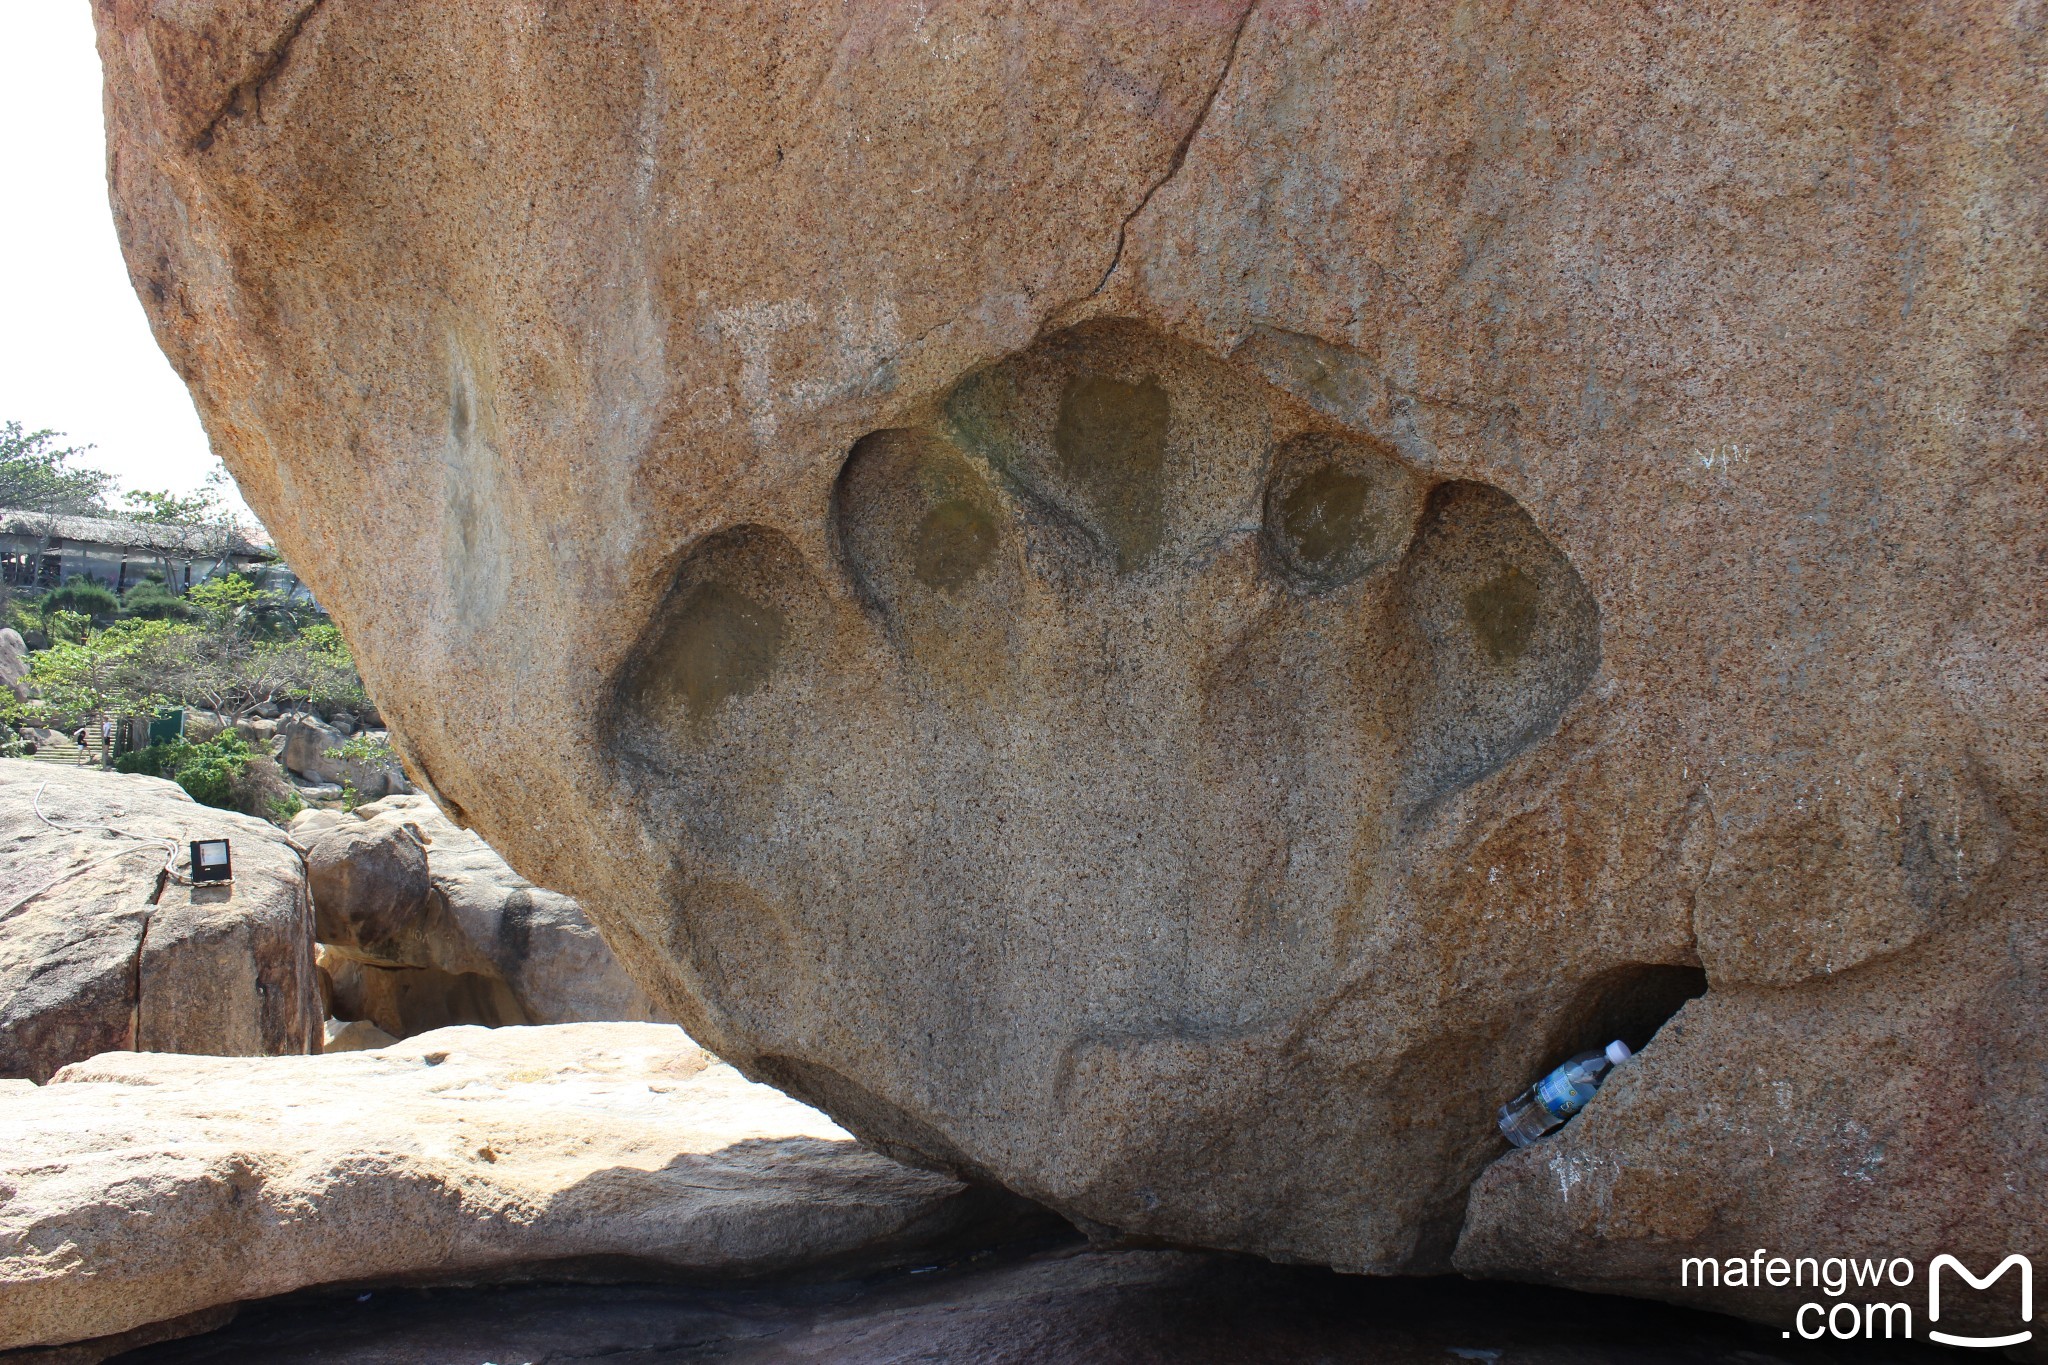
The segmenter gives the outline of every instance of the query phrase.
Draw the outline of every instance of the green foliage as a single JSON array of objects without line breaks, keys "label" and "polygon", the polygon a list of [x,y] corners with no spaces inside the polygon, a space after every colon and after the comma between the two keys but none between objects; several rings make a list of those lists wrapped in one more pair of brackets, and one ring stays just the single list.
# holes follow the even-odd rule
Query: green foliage
[{"label": "green foliage", "polygon": [[217,461],[200,488],[184,494],[168,491],[135,490],[123,494],[124,515],[134,521],[172,525],[232,527],[235,519],[230,503],[232,484],[224,465]]},{"label": "green foliage", "polygon": [[87,579],[78,579],[50,591],[40,599],[39,607],[46,620],[59,609],[85,615],[94,625],[104,625],[116,620],[122,609],[122,599],[104,585]]},{"label": "green foliage", "polygon": [[4,618],[0,618],[0,624],[13,628],[24,637],[24,641],[31,650],[45,648],[49,642],[45,623],[33,602],[12,597],[6,604]]},{"label": "green foliage", "polygon": [[106,516],[105,500],[115,483],[114,476],[103,471],[71,467],[71,461],[85,454],[91,446],[58,446],[59,434],[46,429],[28,433],[17,420],[0,424],[0,507],[52,514]]},{"label": "green foliage", "polygon": [[233,631],[253,641],[279,642],[292,639],[318,620],[318,610],[308,603],[260,586],[254,576],[246,573],[223,574],[192,587],[184,599],[217,628]]},{"label": "green foliage", "polygon": [[339,631],[330,625],[312,625],[282,639],[260,638],[266,624],[258,608],[279,597],[232,576],[196,588],[177,604],[190,610],[193,620],[147,617],[119,621],[95,631],[85,615],[59,609],[45,620],[46,647],[32,655],[29,685],[42,701],[42,722],[65,727],[97,714],[147,714],[165,705],[194,706],[232,716],[246,715],[266,702],[358,707],[366,701],[361,680]]},{"label": "green foliage", "polygon": [[123,494],[124,514],[130,520],[154,524],[175,525],[189,525],[202,524],[219,515],[222,510],[220,498],[213,492],[203,489],[195,493],[182,496],[169,491],[136,490]]},{"label": "green foliage", "polygon": [[[329,752],[335,757],[380,769],[400,766],[398,756],[385,736],[359,733]],[[343,777],[343,809],[352,812],[362,803],[362,796],[352,781]]]},{"label": "green foliage", "polygon": [[359,673],[339,629],[329,624],[307,626],[289,640],[255,646],[258,653],[284,682],[280,696],[293,701],[324,708],[336,706],[359,707],[367,701]]},{"label": "green foliage", "polygon": [[83,614],[60,609],[47,613],[43,618],[43,634],[47,644],[66,642],[83,642],[90,634],[91,620]]},{"label": "green foliage", "polygon": [[357,734],[330,751],[337,758],[359,762],[374,767],[382,768],[398,766],[399,760],[387,737],[380,735],[374,736],[366,732]]},{"label": "green foliage", "polygon": [[[82,616],[59,611],[50,618],[51,643],[32,657],[28,681],[44,722],[65,729],[97,714],[147,714],[175,700],[176,663],[190,627],[159,621],[121,622],[101,632],[91,632]],[[78,636],[67,633],[72,622],[80,628]]]},{"label": "green foliage", "polygon": [[254,756],[246,742],[231,730],[197,745],[181,739],[152,745],[145,749],[116,757],[113,764],[118,771],[171,778],[199,803],[225,809],[238,809],[237,795],[241,777]]},{"label": "green foliage", "polygon": [[194,621],[201,615],[200,610],[157,579],[146,579],[129,587],[121,598],[122,611],[130,619]]},{"label": "green foliage", "polygon": [[208,579],[192,587],[185,595],[186,600],[212,622],[218,625],[236,624],[263,593],[248,574],[231,573]]}]

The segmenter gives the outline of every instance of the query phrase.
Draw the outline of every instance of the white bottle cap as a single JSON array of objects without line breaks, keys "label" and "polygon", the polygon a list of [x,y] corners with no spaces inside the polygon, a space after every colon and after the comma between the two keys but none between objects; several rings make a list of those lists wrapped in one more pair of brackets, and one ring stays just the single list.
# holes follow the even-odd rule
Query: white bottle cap
[{"label": "white bottle cap", "polygon": [[1617,1066],[1631,1058],[1633,1054],[1630,1048],[1623,1042],[1618,1039],[1609,1043],[1605,1049],[1605,1054],[1610,1063]]}]

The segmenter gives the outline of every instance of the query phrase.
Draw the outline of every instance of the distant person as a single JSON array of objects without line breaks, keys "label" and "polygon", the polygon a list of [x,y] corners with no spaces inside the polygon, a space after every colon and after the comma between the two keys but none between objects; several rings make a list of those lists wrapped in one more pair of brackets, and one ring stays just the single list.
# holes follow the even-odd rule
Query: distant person
[{"label": "distant person", "polygon": [[80,750],[80,764],[90,764],[93,760],[93,756],[88,746],[89,732],[86,726],[81,725],[72,735],[72,739],[78,746]]}]

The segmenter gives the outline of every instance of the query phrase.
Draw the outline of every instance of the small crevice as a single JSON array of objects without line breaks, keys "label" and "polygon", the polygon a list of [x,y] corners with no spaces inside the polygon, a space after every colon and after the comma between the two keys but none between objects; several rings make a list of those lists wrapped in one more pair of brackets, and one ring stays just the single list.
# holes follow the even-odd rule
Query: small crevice
[{"label": "small crevice", "polygon": [[193,140],[194,151],[204,152],[213,145],[220,127],[226,120],[248,109],[260,120],[262,91],[276,76],[287,60],[293,45],[311,16],[326,0],[306,0],[265,55],[253,74],[236,85]]},{"label": "small crevice", "polygon": [[1205,124],[1214,105],[1234,66],[1243,34],[1257,7],[1257,0],[1251,0],[1241,15],[1231,37],[1224,61],[1200,108],[1170,159],[1166,171],[1148,187],[1138,203],[1120,222],[1112,258],[1089,297],[1100,295],[1120,264],[1126,245],[1129,226],[1149,205],[1158,192],[1180,171],[1195,139]]},{"label": "small crevice", "polygon": [[142,983],[143,963],[149,931],[156,911],[170,880],[170,870],[167,864],[158,874],[154,890],[147,900],[131,968],[131,1025],[129,1031],[130,1050],[142,1051],[140,1029],[143,1002]]}]

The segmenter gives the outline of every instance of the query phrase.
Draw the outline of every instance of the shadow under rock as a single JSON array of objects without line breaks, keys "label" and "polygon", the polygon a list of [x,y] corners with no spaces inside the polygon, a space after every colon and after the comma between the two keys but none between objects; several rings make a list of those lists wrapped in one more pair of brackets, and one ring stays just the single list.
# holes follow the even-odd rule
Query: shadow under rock
[{"label": "shadow under rock", "polygon": [[1360,1278],[1224,1255],[1171,1251],[1103,1251],[1064,1241],[850,1281],[749,1287],[535,1285],[476,1289],[380,1291],[360,1299],[305,1296],[247,1306],[234,1324],[209,1335],[148,1347],[117,1358],[125,1365],[551,1365],[598,1358],[629,1365],[950,1362],[1082,1365],[1306,1365],[1311,1362],[1431,1363],[1494,1362],[1505,1365],[1935,1365],[1956,1355],[1914,1346],[1856,1343],[1833,1349],[1784,1341],[1776,1331],[1709,1314],[1637,1301],[1454,1278],[1411,1280]]}]

